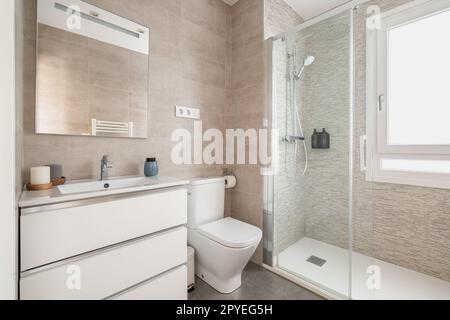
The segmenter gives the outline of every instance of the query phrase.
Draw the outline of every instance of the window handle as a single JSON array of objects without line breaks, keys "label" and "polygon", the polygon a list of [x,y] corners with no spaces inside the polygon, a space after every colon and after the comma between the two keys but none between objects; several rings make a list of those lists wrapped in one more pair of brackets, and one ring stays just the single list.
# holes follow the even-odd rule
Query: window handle
[{"label": "window handle", "polygon": [[367,137],[366,135],[362,135],[361,137],[360,135],[360,171],[362,172],[366,172],[367,168]]},{"label": "window handle", "polygon": [[383,94],[381,95],[379,95],[378,100],[378,108],[381,113],[384,109],[385,99],[385,95]]}]

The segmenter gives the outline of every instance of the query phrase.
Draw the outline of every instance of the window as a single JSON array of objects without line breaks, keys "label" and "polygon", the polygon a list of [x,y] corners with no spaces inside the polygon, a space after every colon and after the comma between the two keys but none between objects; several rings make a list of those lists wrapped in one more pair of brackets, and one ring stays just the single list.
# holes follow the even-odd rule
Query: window
[{"label": "window", "polygon": [[382,14],[380,28],[367,31],[367,142],[366,151],[367,179],[371,181],[406,184],[443,188],[450,188],[450,0],[419,0]]}]

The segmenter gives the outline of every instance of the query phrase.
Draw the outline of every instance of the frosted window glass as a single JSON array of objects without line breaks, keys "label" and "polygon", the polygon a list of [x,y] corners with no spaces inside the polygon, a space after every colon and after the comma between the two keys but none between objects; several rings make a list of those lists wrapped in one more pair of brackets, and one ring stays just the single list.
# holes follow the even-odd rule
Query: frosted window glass
[{"label": "frosted window glass", "polygon": [[417,160],[395,159],[381,159],[381,168],[382,170],[410,172],[429,173],[446,174],[450,174],[450,161],[440,160]]},{"label": "frosted window glass", "polygon": [[388,82],[387,86],[388,116],[388,145],[450,145],[450,11],[446,11],[393,29],[388,31]]}]

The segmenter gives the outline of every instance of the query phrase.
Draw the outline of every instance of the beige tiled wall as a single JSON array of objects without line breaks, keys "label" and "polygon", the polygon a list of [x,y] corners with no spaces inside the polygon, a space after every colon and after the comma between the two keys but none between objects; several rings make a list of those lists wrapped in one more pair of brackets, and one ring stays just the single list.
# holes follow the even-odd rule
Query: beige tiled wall
[{"label": "beige tiled wall", "polygon": [[[257,129],[261,127],[264,109],[264,86],[265,82],[264,63],[264,6],[262,0],[241,0],[232,7],[232,24],[231,41],[232,53],[231,58],[232,64],[230,102],[227,118],[227,128]],[[231,213],[233,217],[252,224],[262,228],[263,221],[262,196],[262,179],[259,166],[236,165],[231,168],[238,180],[238,185],[231,193]],[[257,251],[253,260],[258,263],[262,263],[262,246]]]},{"label": "beige tiled wall", "polygon": [[[282,1],[276,0],[241,0],[232,7],[232,26],[231,39],[232,55],[230,104],[227,116],[227,127],[247,129],[252,128],[258,129],[263,127],[263,121],[266,116],[265,93],[266,83],[269,79],[266,68],[266,47],[265,38],[293,27],[300,21],[300,17]],[[231,192],[231,212],[233,217],[263,228],[263,178],[261,174],[261,168],[257,165],[251,166],[245,165],[231,167],[238,180],[238,187]],[[262,263],[262,246],[259,247],[253,259],[256,263]]]},{"label": "beige tiled wall", "polygon": [[229,36],[231,28],[231,8],[220,0],[92,0],[88,2],[151,28],[149,68],[150,72],[149,87],[149,102],[148,139],[139,140],[35,135],[35,114],[36,0],[26,0],[25,4],[24,45],[24,91],[24,183],[28,180],[28,169],[33,166],[58,162],[64,166],[64,175],[71,179],[93,178],[99,176],[99,163],[103,154],[109,154],[114,164],[111,175],[127,175],[142,174],[145,157],[158,157],[162,174],[167,174],[186,177],[222,174],[222,166],[175,166],[170,159],[171,149],[174,144],[170,141],[172,130],[179,128],[193,129],[193,121],[174,118],[174,108],[177,104],[200,107],[205,128],[223,128],[228,98],[230,69]]},{"label": "beige tiled wall", "polygon": [[[137,140],[35,135],[36,17],[36,0],[28,0],[25,7],[24,40],[25,51],[24,64],[25,113],[24,118],[24,183],[28,178],[28,169],[33,166],[58,162],[64,166],[64,175],[71,179],[93,178],[99,175],[99,160],[103,154],[109,154],[114,163],[112,175],[142,174],[144,158],[155,155],[159,161],[162,173],[184,177],[215,175],[221,174],[224,166],[174,166],[170,158],[171,146],[170,135],[174,129],[183,128],[193,131],[193,121],[177,119],[172,115],[176,104],[197,106],[201,108],[204,128],[261,128],[265,108],[264,91],[266,79],[264,41],[264,5],[270,5],[270,31],[277,32],[296,23],[298,18],[278,0],[241,0],[231,8],[220,0],[109,0],[88,0],[93,4],[147,26],[151,27],[150,60],[148,140]],[[227,191],[226,208],[227,214],[262,228],[262,179],[259,166],[232,166],[239,182],[235,190]],[[258,249],[254,261],[262,262],[262,250]],[[287,18],[292,19],[291,23],[286,23]]]}]

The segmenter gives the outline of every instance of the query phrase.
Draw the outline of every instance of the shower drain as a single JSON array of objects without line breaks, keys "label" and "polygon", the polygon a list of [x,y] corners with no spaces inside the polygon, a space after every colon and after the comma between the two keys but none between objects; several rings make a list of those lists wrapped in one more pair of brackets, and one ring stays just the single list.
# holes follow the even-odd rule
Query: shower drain
[{"label": "shower drain", "polygon": [[307,259],[307,262],[311,263],[319,267],[322,267],[328,262],[325,260],[315,256],[311,256],[311,257]]}]

